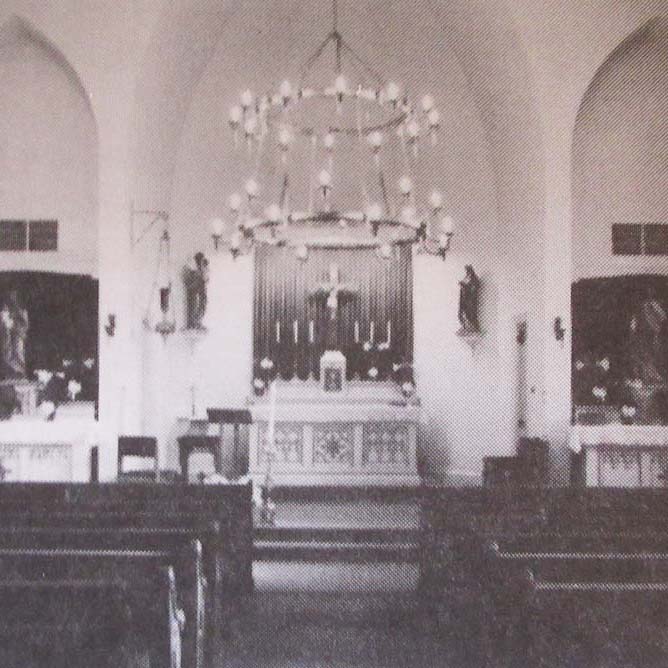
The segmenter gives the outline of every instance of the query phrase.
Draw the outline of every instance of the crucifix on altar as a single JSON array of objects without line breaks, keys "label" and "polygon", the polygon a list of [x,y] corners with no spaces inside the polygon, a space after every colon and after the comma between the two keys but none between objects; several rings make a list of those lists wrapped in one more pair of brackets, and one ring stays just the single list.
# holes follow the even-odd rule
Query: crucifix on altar
[{"label": "crucifix on altar", "polygon": [[331,263],[329,269],[329,280],[321,285],[312,293],[316,298],[325,299],[325,303],[330,315],[327,326],[326,339],[326,350],[338,350],[340,346],[338,339],[338,313],[339,307],[344,301],[353,297],[356,293],[355,288],[341,281],[340,277],[339,266],[335,263]]},{"label": "crucifix on altar", "polygon": [[329,280],[317,288],[312,294],[317,298],[325,299],[325,304],[329,311],[329,317],[327,322],[326,343],[326,350],[320,361],[320,376],[324,392],[338,392],[343,390],[346,382],[346,359],[341,350],[341,346],[338,337],[338,316],[339,308],[344,301],[353,297],[356,293],[355,288],[341,281],[339,269],[337,263],[332,263],[329,268]]}]

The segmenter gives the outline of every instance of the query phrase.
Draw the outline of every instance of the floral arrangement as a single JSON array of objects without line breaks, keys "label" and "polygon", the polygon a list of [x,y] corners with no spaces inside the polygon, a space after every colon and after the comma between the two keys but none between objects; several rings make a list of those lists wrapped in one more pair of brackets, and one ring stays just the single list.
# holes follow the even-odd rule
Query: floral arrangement
[{"label": "floral arrangement", "polygon": [[606,405],[614,400],[616,381],[614,375],[611,371],[611,365],[610,358],[606,355],[595,357],[591,355],[584,355],[575,359],[573,366],[573,401],[579,405]]},{"label": "floral arrangement", "polygon": [[576,405],[583,406],[608,406],[619,410],[619,420],[624,424],[632,424],[639,418],[639,411],[635,396],[643,390],[643,381],[638,378],[628,378],[619,373],[607,355],[595,357],[590,355],[578,357],[573,364],[573,400]]},{"label": "floral arrangement", "polygon": [[253,390],[256,395],[260,396],[264,393],[271,382],[276,376],[277,372],[275,363],[269,357],[264,357],[264,358],[256,362],[255,366],[253,384]]},{"label": "floral arrangement", "polygon": [[59,405],[68,401],[76,401],[83,394],[83,398],[95,393],[94,380],[96,362],[93,357],[86,357],[78,364],[68,358],[62,359],[59,365],[53,369],[40,368],[33,371],[38,384],[39,398],[39,413],[48,420],[52,420]]},{"label": "floral arrangement", "polygon": [[358,362],[359,372],[362,378],[367,378],[370,380],[384,380],[390,375],[391,363],[391,354],[390,345],[386,342],[375,344],[370,341],[367,341],[362,344],[358,354]]},{"label": "floral arrangement", "polygon": [[410,363],[404,361],[395,363],[392,366],[392,375],[393,379],[399,386],[404,396],[409,397],[413,395],[415,391],[415,385],[413,367]]}]

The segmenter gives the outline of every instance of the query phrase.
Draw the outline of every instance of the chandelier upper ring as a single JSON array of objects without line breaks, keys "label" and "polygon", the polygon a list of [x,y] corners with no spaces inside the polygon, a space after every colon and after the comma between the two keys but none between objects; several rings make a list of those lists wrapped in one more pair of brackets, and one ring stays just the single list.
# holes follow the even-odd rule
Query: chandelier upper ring
[{"label": "chandelier upper ring", "polygon": [[[367,137],[375,132],[381,132],[400,128],[414,116],[414,109],[406,99],[396,104],[379,100],[376,90],[366,89],[341,94],[331,90],[304,89],[299,91],[298,95],[287,103],[277,100],[264,104],[258,103],[252,113],[261,119],[264,112],[268,130],[289,126],[294,134],[310,138],[325,132],[334,135],[340,135],[352,137]],[[359,110],[361,116],[366,116],[369,109],[375,109],[378,113],[387,111],[387,118],[364,122],[332,123],[320,128],[310,124],[299,123],[293,116],[306,103],[322,101],[330,104],[333,100],[340,103],[347,102],[363,104],[364,108]]]}]

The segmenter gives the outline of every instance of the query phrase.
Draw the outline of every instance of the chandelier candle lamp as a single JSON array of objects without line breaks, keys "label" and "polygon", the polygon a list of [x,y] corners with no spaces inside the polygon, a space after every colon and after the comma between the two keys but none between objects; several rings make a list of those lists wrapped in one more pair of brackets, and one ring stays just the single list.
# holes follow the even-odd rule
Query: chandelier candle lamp
[{"label": "chandelier candle lamp", "polygon": [[[385,260],[394,257],[393,246],[408,245],[445,259],[454,231],[453,219],[445,213],[444,195],[419,183],[418,162],[422,153],[437,144],[441,118],[433,95],[425,94],[417,103],[395,82],[386,82],[345,40],[339,31],[335,1],[332,29],[301,69],[301,74],[293,81],[286,79],[272,91],[256,94],[247,88],[229,111],[227,119],[238,155],[240,174],[242,162],[250,165],[236,192],[229,194],[227,212],[211,221],[210,230],[215,249],[226,248],[234,258],[251,250],[256,243],[292,248],[299,259],[306,262],[311,248],[372,248]],[[334,56],[331,68],[321,62],[331,50]],[[343,181],[353,184],[345,189]]]}]

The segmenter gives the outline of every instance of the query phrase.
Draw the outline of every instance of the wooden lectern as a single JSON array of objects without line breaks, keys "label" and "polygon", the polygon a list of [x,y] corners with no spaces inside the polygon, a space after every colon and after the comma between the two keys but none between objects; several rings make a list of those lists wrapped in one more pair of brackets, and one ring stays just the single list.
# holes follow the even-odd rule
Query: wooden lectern
[{"label": "wooden lectern", "polygon": [[[207,408],[208,421],[219,425],[219,440],[221,468],[221,472],[226,478],[231,479],[239,477],[243,472],[239,470],[240,430],[240,425],[250,425],[252,422],[252,415],[248,409],[237,409]],[[227,423],[233,425],[233,439],[231,448],[225,447],[224,438],[224,427]]]}]

